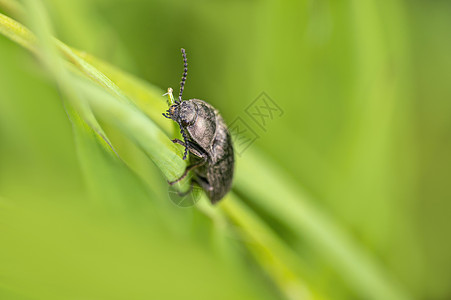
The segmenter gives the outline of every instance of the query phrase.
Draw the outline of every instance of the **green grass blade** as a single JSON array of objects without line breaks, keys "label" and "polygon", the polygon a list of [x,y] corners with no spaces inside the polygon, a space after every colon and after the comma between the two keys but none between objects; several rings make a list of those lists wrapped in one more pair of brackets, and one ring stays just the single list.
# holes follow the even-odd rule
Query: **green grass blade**
[{"label": "green grass blade", "polygon": [[[294,228],[299,239],[308,239],[309,243],[321,254],[324,260],[328,261],[338,270],[349,285],[366,299],[410,299],[405,294],[381,267],[354,241],[346,234],[345,230],[314,206],[314,201],[305,193],[282,171],[272,164],[262,155],[253,149],[247,149],[251,153],[246,153],[246,159],[240,160],[235,183],[238,190],[248,196],[254,205],[262,209],[282,223]],[[257,168],[265,171],[256,172]]]}]

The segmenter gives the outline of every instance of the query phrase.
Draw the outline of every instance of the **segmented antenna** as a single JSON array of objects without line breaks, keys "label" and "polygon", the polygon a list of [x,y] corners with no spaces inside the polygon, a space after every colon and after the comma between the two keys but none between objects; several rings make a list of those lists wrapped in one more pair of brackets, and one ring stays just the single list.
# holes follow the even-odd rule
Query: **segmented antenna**
[{"label": "segmented antenna", "polygon": [[181,130],[180,133],[181,133],[184,140],[185,146],[183,160],[185,160],[187,156],[188,152],[188,145],[189,141],[185,131],[181,126]]},{"label": "segmented antenna", "polygon": [[187,62],[187,58],[184,47],[183,49],[182,47],[181,51],[184,63],[184,70],[180,84],[179,101],[180,102],[182,102],[182,96],[186,79],[187,77],[188,66]]}]

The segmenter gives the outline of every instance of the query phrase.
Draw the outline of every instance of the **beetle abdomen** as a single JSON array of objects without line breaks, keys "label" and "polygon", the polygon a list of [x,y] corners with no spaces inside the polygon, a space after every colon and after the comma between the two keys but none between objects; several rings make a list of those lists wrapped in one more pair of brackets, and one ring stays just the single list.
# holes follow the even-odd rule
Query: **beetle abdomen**
[{"label": "beetle abdomen", "polygon": [[229,133],[225,127],[221,127],[222,129],[217,133],[217,137],[213,145],[213,153],[216,153],[216,161],[209,166],[207,176],[210,185],[214,187],[212,190],[208,191],[209,197],[212,202],[213,203],[220,200],[230,190],[232,182],[234,169],[234,156],[231,138]]},{"label": "beetle abdomen", "polygon": [[207,191],[209,198],[213,203],[220,200],[230,189],[232,183],[234,168],[234,155],[231,137],[228,131],[224,121],[216,109],[211,107],[215,114],[216,124],[216,128],[215,137],[211,148],[210,163],[207,169],[207,174],[206,178],[213,189]]}]

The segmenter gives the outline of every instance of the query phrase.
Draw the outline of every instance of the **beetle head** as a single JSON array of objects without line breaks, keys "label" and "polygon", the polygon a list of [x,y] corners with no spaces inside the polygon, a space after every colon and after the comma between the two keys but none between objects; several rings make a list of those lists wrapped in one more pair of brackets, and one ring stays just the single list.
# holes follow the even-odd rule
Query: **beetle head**
[{"label": "beetle head", "polygon": [[185,127],[194,124],[195,121],[197,116],[197,111],[196,106],[193,102],[189,101],[182,101],[182,102],[171,105],[169,109],[168,108],[167,113],[168,117],[178,123],[180,126]]}]

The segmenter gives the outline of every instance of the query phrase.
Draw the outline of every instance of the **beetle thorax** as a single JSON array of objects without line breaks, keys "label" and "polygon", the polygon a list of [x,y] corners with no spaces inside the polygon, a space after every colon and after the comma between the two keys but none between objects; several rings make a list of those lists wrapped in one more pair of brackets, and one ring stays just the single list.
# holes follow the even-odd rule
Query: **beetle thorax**
[{"label": "beetle thorax", "polygon": [[176,104],[171,106],[169,110],[172,119],[183,126],[184,127],[194,124],[196,120],[197,116],[197,105],[190,101],[183,101],[179,104]]}]

